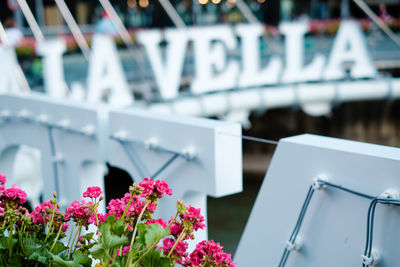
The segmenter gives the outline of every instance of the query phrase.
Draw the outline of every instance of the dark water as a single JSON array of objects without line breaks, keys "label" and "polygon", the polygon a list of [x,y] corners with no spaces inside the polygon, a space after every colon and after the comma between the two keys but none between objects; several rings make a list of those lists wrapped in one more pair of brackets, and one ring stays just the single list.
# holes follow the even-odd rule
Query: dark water
[{"label": "dark water", "polygon": [[262,182],[262,178],[248,178],[244,179],[243,192],[241,193],[221,198],[216,198],[208,197],[208,226],[209,238],[218,242],[223,246],[225,252],[234,254],[236,250],[247,221],[256,198]]}]

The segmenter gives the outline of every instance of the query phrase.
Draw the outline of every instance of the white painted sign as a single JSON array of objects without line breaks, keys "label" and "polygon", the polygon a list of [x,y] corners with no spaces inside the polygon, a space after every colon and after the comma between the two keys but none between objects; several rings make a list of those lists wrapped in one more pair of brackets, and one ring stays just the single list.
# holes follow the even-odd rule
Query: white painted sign
[{"label": "white painted sign", "polygon": [[[352,266],[376,266],[372,264],[361,265],[374,257],[373,252],[369,258],[364,256],[366,241],[368,211],[374,197],[386,198],[389,196],[398,201],[398,194],[394,193],[400,191],[400,149],[332,138],[310,135],[301,135],[280,140],[257,198],[238,247],[234,260],[241,266],[317,267]],[[400,206],[377,203],[374,219],[372,251],[381,258],[378,266],[383,267],[400,266],[398,251],[400,236],[398,229],[400,218]],[[314,190],[301,222],[299,221],[309,190]],[[322,186],[316,182],[315,178],[327,181],[339,187]],[[358,195],[344,190],[340,187],[356,191],[367,196]],[[283,261],[285,249],[287,258]]]},{"label": "white painted sign", "polygon": [[[188,204],[202,209],[203,216],[207,217],[207,196],[220,197],[242,191],[242,146],[241,125],[234,123],[206,119],[172,116],[141,110],[109,110],[104,105],[80,103],[76,103],[35,94],[20,96],[8,94],[0,94],[0,169],[8,176],[10,183],[26,184],[32,203],[37,203],[41,191],[45,199],[51,198],[53,190],[57,190],[62,208],[66,208],[69,203],[80,198],[88,186],[99,186],[103,189],[103,178],[106,171],[106,163],[122,168],[129,173],[136,183],[147,177],[164,180],[173,188],[175,194],[160,201],[160,215],[167,220],[176,212],[176,200],[183,200]],[[18,148],[23,145],[39,150],[40,156],[22,152],[23,160],[18,161]],[[207,238],[207,231],[200,231],[196,237],[202,240]],[[33,171],[28,175],[20,170]]]},{"label": "white painted sign", "polygon": [[[311,63],[305,64],[304,59],[304,37],[308,30],[307,22],[285,23],[281,24],[279,28],[285,39],[285,58],[272,57],[267,66],[260,66],[260,39],[263,34],[263,26],[256,24],[246,24],[233,26],[223,25],[204,27],[193,27],[181,29],[168,29],[164,31],[154,30],[143,30],[138,33],[138,40],[144,47],[154,74],[161,98],[165,100],[173,99],[179,97],[179,88],[182,77],[182,73],[189,43],[193,42],[194,63],[195,69],[194,78],[190,88],[193,95],[238,88],[242,88],[276,84],[296,83],[309,81],[330,80],[335,80],[344,78],[346,74],[343,68],[343,63],[350,63],[350,74],[352,78],[372,78],[376,76],[377,72],[369,55],[364,37],[356,21],[343,21],[335,39],[329,58],[317,54]],[[115,46],[110,37],[100,35],[94,37],[87,81],[87,92],[81,96],[89,102],[108,102],[115,106],[127,106],[132,104],[134,100],[127,83]],[[44,76],[46,92],[54,96],[67,96],[62,67],[62,54],[66,48],[59,42],[52,40],[38,44],[38,53],[44,57]],[[241,53],[241,60],[234,59],[229,55],[238,48]],[[11,80],[12,72],[2,72],[3,79]],[[165,46],[159,46],[163,41],[167,42]],[[3,54],[5,48],[0,48]]]}]

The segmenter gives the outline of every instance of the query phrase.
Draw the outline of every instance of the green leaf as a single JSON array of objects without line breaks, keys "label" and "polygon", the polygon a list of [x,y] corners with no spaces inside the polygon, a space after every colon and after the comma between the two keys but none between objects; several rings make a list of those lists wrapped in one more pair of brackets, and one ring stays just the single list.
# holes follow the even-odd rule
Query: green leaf
[{"label": "green leaf", "polygon": [[18,254],[14,254],[9,260],[9,265],[7,266],[18,267],[22,267],[26,266],[24,257],[22,255]]},{"label": "green leaf", "polygon": [[61,242],[56,242],[52,251],[52,253],[56,255],[67,249],[69,247],[67,247]]},{"label": "green leaf", "polygon": [[59,267],[82,267],[80,266],[86,267],[90,267],[92,263],[92,261],[88,256],[83,254],[81,251],[76,251],[72,256],[72,261],[63,258],[55,255],[52,255],[52,263]]},{"label": "green leaf", "polygon": [[30,260],[38,262],[45,264],[48,264],[51,257],[47,249],[42,247],[42,248],[39,249],[33,252],[28,258]]},{"label": "green leaf", "polygon": [[72,258],[75,265],[75,266],[79,266],[81,265],[86,267],[86,266],[90,267],[92,262],[92,260],[87,256],[89,255],[84,255],[81,251],[77,251],[73,254]]},{"label": "green leaf", "polygon": [[[1,237],[0,240],[0,250],[3,249],[9,249],[10,241],[8,237]],[[13,247],[18,243],[18,239],[14,238],[12,240],[12,247]]]},{"label": "green leaf", "polygon": [[102,244],[97,244],[95,245],[91,248],[89,250],[92,256],[97,259],[101,259],[106,251],[103,247]]},{"label": "green leaf", "polygon": [[106,218],[106,222],[104,223],[112,225],[115,223],[115,218],[116,220],[115,216],[109,216]]},{"label": "green leaf", "polygon": [[161,239],[170,234],[170,231],[166,229],[164,229],[161,225],[157,224],[149,224],[151,225],[147,226],[147,230],[145,234],[145,240],[146,246],[156,245]]},{"label": "green leaf", "polygon": [[23,240],[21,245],[24,256],[29,257],[35,252],[42,247],[41,243],[40,242],[37,238],[31,237],[30,237]]},{"label": "green leaf", "polygon": [[158,250],[153,250],[149,252],[140,262],[141,265],[147,267],[169,267],[173,266],[168,258],[163,256]]},{"label": "green leaf", "polygon": [[75,267],[74,262],[64,259],[63,259],[60,257],[56,255],[52,255],[52,262],[55,266],[62,267]]},{"label": "green leaf", "polygon": [[111,266],[112,267],[121,267],[121,265],[117,262],[113,262]]},{"label": "green leaf", "polygon": [[101,233],[102,242],[104,249],[108,250],[109,249],[113,249],[119,247],[123,245],[127,245],[129,242],[129,241],[128,237],[124,236],[118,236],[112,235],[111,230],[111,225],[106,223],[103,228],[103,230]]},{"label": "green leaf", "polygon": [[125,226],[124,222],[120,217],[118,220],[113,223],[111,229],[113,233],[114,234],[119,236],[125,233]]},{"label": "green leaf", "polygon": [[147,228],[148,226],[142,223],[139,223],[137,227],[139,234],[136,240],[135,245],[139,245],[137,246],[146,248],[146,243],[145,236],[147,232]]},{"label": "green leaf", "polygon": [[8,238],[4,237],[1,237],[0,240],[0,249],[7,249],[8,245]]},{"label": "green leaf", "polygon": [[83,236],[84,239],[91,240],[93,237],[95,233],[94,232],[90,232],[92,233],[89,233]]},{"label": "green leaf", "polygon": [[122,246],[127,245],[129,244],[129,240],[128,237],[124,236],[121,237],[117,236],[112,236],[109,243],[108,242],[108,246],[111,250],[112,249]]}]

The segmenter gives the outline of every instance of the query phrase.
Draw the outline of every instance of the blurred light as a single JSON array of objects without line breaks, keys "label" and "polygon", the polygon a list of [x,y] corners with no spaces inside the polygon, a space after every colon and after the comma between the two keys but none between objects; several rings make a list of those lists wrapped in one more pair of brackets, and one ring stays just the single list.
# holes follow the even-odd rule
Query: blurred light
[{"label": "blurred light", "polygon": [[234,7],[236,3],[236,0],[227,0],[226,5],[226,7],[230,9]]},{"label": "blurred light", "polygon": [[128,0],[127,4],[129,8],[135,8],[137,4],[136,1],[137,0]]},{"label": "blurred light", "polygon": [[212,3],[214,4],[218,4],[222,1],[220,0],[212,0]]},{"label": "blurred light", "polygon": [[208,3],[208,0],[198,0],[200,4],[204,5]]},{"label": "blurred light", "polygon": [[260,3],[263,3],[267,0],[256,0]]},{"label": "blurred light", "polygon": [[147,8],[149,5],[149,0],[139,0],[139,6],[143,8]]}]

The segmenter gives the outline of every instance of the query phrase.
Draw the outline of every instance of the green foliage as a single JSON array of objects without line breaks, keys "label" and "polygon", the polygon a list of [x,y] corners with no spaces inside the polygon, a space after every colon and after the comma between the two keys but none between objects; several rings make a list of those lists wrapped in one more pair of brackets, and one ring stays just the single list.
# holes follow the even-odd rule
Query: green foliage
[{"label": "green foliage", "polygon": [[[194,216],[198,210],[190,211],[191,207],[184,206],[183,202],[177,202],[177,212],[168,227],[163,219],[153,220],[153,214],[159,198],[172,193],[165,181],[155,181],[145,177],[143,184],[130,186],[129,197],[125,197],[114,202],[115,207],[109,208],[109,213],[118,214],[118,218],[107,213],[105,221],[100,220],[97,208],[104,197],[99,187],[90,187],[82,196],[91,198],[91,202],[81,201],[74,201],[68,208],[65,214],[60,211],[56,193],[52,194],[55,198],[41,204],[31,213],[20,204],[25,202],[26,194],[20,189],[16,187],[8,189],[0,188],[0,199],[3,209],[0,219],[0,267],[46,267],[92,267],[92,258],[99,260],[95,267],[174,267],[176,262],[181,262],[188,254],[181,250],[182,243],[187,246],[184,240],[190,238],[194,228],[194,221],[182,221],[183,214],[191,212],[191,220],[197,219]],[[182,230],[180,234],[171,235],[169,227],[178,221]],[[97,225],[97,231],[83,234],[81,230],[88,230],[90,224]],[[73,222],[67,239],[65,233],[68,221]],[[0,172],[0,185],[4,185],[5,177]],[[9,190],[10,194],[3,194],[1,190]],[[162,250],[156,246],[163,244]],[[201,215],[198,219],[201,227]],[[163,255],[168,250],[168,256]],[[170,238],[162,242],[165,237]],[[119,211],[114,213],[113,208]]]},{"label": "green foliage", "polygon": [[144,266],[159,267],[169,267],[173,266],[170,262],[169,258],[163,256],[159,251],[155,250],[151,250],[140,262],[140,264]]},{"label": "green foliage", "polygon": [[64,255],[60,256],[53,255],[52,264],[53,262],[56,266],[63,267],[90,267],[92,263],[92,260],[87,256],[89,255],[85,255],[80,251],[76,251],[72,256],[72,260],[67,259]]},{"label": "green foliage", "polygon": [[140,236],[144,236],[144,244],[147,248],[154,245],[158,243],[161,239],[170,234],[170,231],[163,228],[161,225],[157,224],[149,224],[151,225],[140,224],[141,226],[142,231],[140,232]]}]

